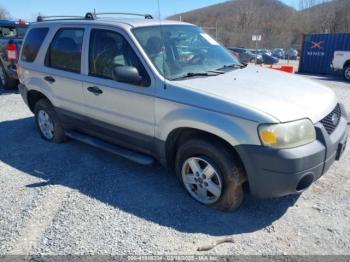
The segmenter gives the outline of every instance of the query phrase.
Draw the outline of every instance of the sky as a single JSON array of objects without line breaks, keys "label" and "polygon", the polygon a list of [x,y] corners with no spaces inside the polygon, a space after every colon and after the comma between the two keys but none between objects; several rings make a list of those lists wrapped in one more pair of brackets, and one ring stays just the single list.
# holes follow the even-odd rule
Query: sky
[{"label": "sky", "polygon": [[[4,0],[0,2],[0,7],[5,8],[10,13],[11,17],[30,21],[34,21],[39,12],[45,15],[84,15],[86,12],[91,11],[96,7],[97,12],[126,12],[149,13],[158,17],[158,0],[60,0],[56,1],[50,0]],[[220,0],[159,0],[160,2],[161,17],[165,17],[186,11],[219,3],[226,1]],[[297,0],[281,0],[285,3],[294,7],[296,6]]]}]

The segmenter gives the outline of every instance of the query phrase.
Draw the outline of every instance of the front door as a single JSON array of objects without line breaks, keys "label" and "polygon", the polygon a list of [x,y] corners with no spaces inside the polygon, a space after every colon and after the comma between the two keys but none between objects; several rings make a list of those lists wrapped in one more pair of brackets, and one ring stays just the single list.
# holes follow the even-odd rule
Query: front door
[{"label": "front door", "polygon": [[[155,88],[151,80],[150,76],[138,55],[134,51],[125,36],[121,33],[112,29],[92,28],[90,32],[87,67],[88,73],[84,78],[83,83],[83,91],[85,96],[87,109],[87,115],[90,119],[92,127],[89,132],[93,135],[126,146],[147,152],[152,149],[154,136],[155,124],[154,109],[155,103],[154,92]],[[114,81],[112,77],[113,68],[118,66],[131,66],[136,67],[142,77],[142,81],[137,84],[131,84]]]}]

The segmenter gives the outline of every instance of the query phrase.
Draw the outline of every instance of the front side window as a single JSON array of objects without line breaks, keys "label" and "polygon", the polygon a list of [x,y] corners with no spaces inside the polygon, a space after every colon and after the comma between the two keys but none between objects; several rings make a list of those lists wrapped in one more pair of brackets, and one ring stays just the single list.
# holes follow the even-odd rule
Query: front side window
[{"label": "front side window", "polygon": [[113,31],[98,29],[91,30],[89,53],[89,75],[109,79],[113,79],[113,69],[118,66],[132,66],[137,68],[142,79],[139,85],[146,86],[150,86],[150,79],[145,69],[137,55],[135,53],[130,45],[124,37],[118,33]]},{"label": "front side window", "polygon": [[66,29],[60,29],[56,34],[51,44],[47,54],[45,62],[46,66],[73,72],[80,73],[81,65],[81,56],[83,40],[84,33],[84,29],[78,29],[68,28]]},{"label": "front side window", "polygon": [[201,29],[195,26],[179,25],[164,25],[160,26],[144,27],[133,29],[133,33],[154,65],[165,78],[172,80],[188,74],[205,73],[212,71],[218,70],[225,67],[240,64],[238,60],[212,38]]},{"label": "front side window", "polygon": [[21,56],[21,60],[27,62],[32,62],[34,61],[45,38],[49,30],[48,28],[35,28],[30,30],[27,36],[23,45],[23,48]]}]

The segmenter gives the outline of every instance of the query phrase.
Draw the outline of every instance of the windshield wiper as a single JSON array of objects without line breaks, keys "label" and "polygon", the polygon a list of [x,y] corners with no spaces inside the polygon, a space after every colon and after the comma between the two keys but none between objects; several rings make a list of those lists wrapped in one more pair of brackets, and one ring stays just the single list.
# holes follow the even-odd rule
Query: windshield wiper
[{"label": "windshield wiper", "polygon": [[179,77],[177,77],[170,80],[179,80],[188,78],[206,76],[216,76],[224,73],[224,72],[216,70],[210,70],[212,71],[202,72],[196,72],[198,73],[190,72],[188,73]]},{"label": "windshield wiper", "polygon": [[231,64],[227,65],[224,65],[223,67],[216,69],[218,70],[231,69],[229,68],[236,69],[242,69],[248,66],[246,65],[248,64]]}]

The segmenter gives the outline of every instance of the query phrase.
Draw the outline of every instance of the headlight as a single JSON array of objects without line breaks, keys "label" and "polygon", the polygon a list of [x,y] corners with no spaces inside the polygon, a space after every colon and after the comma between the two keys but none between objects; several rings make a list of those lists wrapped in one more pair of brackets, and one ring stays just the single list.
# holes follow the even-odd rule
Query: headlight
[{"label": "headlight", "polygon": [[300,120],[286,123],[276,124],[264,124],[259,126],[259,135],[263,145],[271,147],[280,149],[285,148],[292,148],[304,145],[313,142],[316,138],[316,134],[315,129],[311,121],[307,119]]}]

